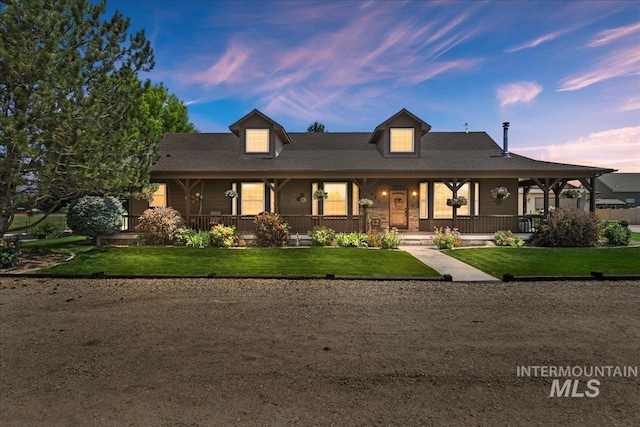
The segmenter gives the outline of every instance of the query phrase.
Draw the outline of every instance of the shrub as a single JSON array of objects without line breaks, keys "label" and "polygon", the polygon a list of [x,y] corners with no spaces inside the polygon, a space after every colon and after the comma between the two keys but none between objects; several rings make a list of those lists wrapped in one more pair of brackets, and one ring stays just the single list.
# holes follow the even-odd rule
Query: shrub
[{"label": "shrub", "polygon": [[505,246],[520,247],[524,245],[524,240],[515,234],[510,230],[506,231],[500,230],[502,231],[498,231],[494,234],[494,238],[497,246]]},{"label": "shrub", "polygon": [[178,211],[170,207],[158,207],[145,210],[139,219],[139,223],[136,227],[136,232],[145,233],[144,240],[147,244],[156,245],[170,244],[174,242],[179,228],[182,224],[182,219]]},{"label": "shrub", "polygon": [[29,229],[30,233],[37,239],[57,238],[61,236],[63,231],[61,226],[45,221],[34,226]]},{"label": "shrub", "polygon": [[189,239],[197,232],[190,228],[184,226],[180,226],[176,231],[174,243],[179,246],[186,246]]},{"label": "shrub", "polygon": [[366,233],[367,235],[367,243],[368,247],[374,247],[378,248],[382,247],[382,235],[378,232],[374,230],[370,230]]},{"label": "shrub", "polygon": [[220,247],[228,248],[238,246],[239,241],[239,237],[235,226],[226,226],[222,224],[217,225],[213,226],[210,232],[211,240],[211,244],[215,246]]},{"label": "shrub", "polygon": [[456,228],[452,229],[448,227],[442,228],[435,227],[434,230],[435,234],[433,238],[433,243],[440,249],[452,249],[461,245],[461,241],[459,232]]},{"label": "shrub", "polygon": [[626,246],[629,244],[631,237],[631,232],[629,228],[624,225],[620,222],[612,220],[606,220],[602,225],[602,229],[604,237],[608,240],[609,245],[616,246]]},{"label": "shrub", "polygon": [[571,208],[563,208],[551,212],[546,220],[543,220],[541,224],[531,238],[533,243],[538,246],[551,247],[586,247],[597,246],[600,232],[600,224],[595,214]]},{"label": "shrub", "polygon": [[278,213],[263,212],[255,217],[256,230],[255,234],[256,240],[256,245],[260,247],[281,247],[286,246],[289,238],[289,226]]},{"label": "shrub", "polygon": [[397,249],[402,242],[402,238],[398,231],[396,227],[386,230],[382,237],[382,249]]},{"label": "shrub", "polygon": [[209,245],[211,241],[211,237],[209,232],[205,231],[195,232],[187,236],[186,242],[186,246],[203,248]]},{"label": "shrub", "polygon": [[8,239],[4,238],[0,238],[0,269],[4,269],[14,267],[17,260],[19,256],[19,243],[13,240]]},{"label": "shrub", "polygon": [[348,233],[340,233],[336,234],[336,240],[339,246],[344,247],[355,247],[360,248],[368,246],[367,239],[367,234],[358,232]]},{"label": "shrub", "polygon": [[312,231],[308,233],[311,240],[312,246],[329,246],[334,239],[336,234],[333,229],[324,226],[320,227],[314,227]]},{"label": "shrub", "polygon": [[121,202],[114,197],[85,196],[76,201],[72,202],[68,207],[66,220],[69,227],[75,234],[87,236],[94,238],[101,235],[111,235],[116,233],[121,229],[125,212]]}]

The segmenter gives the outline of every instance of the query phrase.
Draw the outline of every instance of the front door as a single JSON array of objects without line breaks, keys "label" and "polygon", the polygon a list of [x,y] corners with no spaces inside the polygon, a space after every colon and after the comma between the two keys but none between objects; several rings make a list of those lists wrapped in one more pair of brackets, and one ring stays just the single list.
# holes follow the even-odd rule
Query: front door
[{"label": "front door", "polygon": [[404,229],[408,228],[408,203],[407,198],[408,194],[407,190],[390,190],[390,227],[400,228]]}]

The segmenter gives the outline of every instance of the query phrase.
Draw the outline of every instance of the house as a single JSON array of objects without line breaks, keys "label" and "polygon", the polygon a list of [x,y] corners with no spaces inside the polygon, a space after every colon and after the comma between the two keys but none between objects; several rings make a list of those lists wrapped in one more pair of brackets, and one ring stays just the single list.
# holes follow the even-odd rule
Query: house
[{"label": "house", "polygon": [[[152,167],[151,180],[160,187],[151,200],[131,200],[128,207],[130,230],[135,226],[137,216],[150,206],[170,206],[178,210],[192,228],[205,229],[216,223],[234,224],[240,231],[251,232],[254,215],[266,210],[280,213],[295,232],[305,233],[315,226],[328,226],[339,232],[391,227],[411,231],[433,231],[434,227],[455,226],[463,232],[484,233],[507,229],[527,231],[527,217],[518,214],[518,190],[522,189],[523,212],[528,212],[526,198],[532,187],[544,190],[543,212],[548,212],[550,192],[557,198],[569,181],[579,180],[589,193],[595,192],[596,178],[614,170],[539,161],[508,152],[508,123],[503,123],[504,139],[502,148],[486,132],[432,132],[430,124],[403,108],[369,132],[303,133],[287,132],[284,127],[258,110],[254,110],[231,125],[229,133],[166,134],[159,144],[160,158]],[[493,198],[492,189],[505,186],[512,196],[502,199]],[[452,199],[466,198],[467,203],[459,207],[451,206]],[[373,206],[365,209],[358,202],[364,198],[372,200]],[[326,199],[313,197],[319,189],[327,192]]]},{"label": "house", "polygon": [[600,176],[597,181],[598,193],[598,199],[596,203],[598,208],[634,208],[640,206],[640,173],[614,173]]}]

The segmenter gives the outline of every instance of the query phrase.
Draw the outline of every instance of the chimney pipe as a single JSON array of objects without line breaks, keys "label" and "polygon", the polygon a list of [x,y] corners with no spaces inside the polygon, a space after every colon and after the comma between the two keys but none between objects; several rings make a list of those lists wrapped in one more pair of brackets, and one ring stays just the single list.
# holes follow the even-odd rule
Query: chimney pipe
[{"label": "chimney pipe", "polygon": [[508,122],[503,122],[503,146],[502,157],[505,158],[511,158],[510,154],[508,150],[508,130],[510,123]]}]

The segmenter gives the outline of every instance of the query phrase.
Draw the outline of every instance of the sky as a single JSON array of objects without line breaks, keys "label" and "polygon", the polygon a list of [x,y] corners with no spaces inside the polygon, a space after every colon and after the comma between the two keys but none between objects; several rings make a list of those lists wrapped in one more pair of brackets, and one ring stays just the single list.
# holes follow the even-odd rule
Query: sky
[{"label": "sky", "polygon": [[190,119],[201,132],[227,132],[230,125],[256,107],[291,132],[304,132],[314,120],[323,123],[329,132],[370,131],[404,107],[428,123],[434,131],[484,131],[502,145],[502,122],[509,121],[509,151],[535,159],[610,168],[623,172],[640,172],[640,1],[294,1],[268,2],[228,1],[108,0],[107,16],[118,10],[131,19],[131,31],[144,30],[155,52],[155,69],[140,76],[164,85],[187,105]]}]

